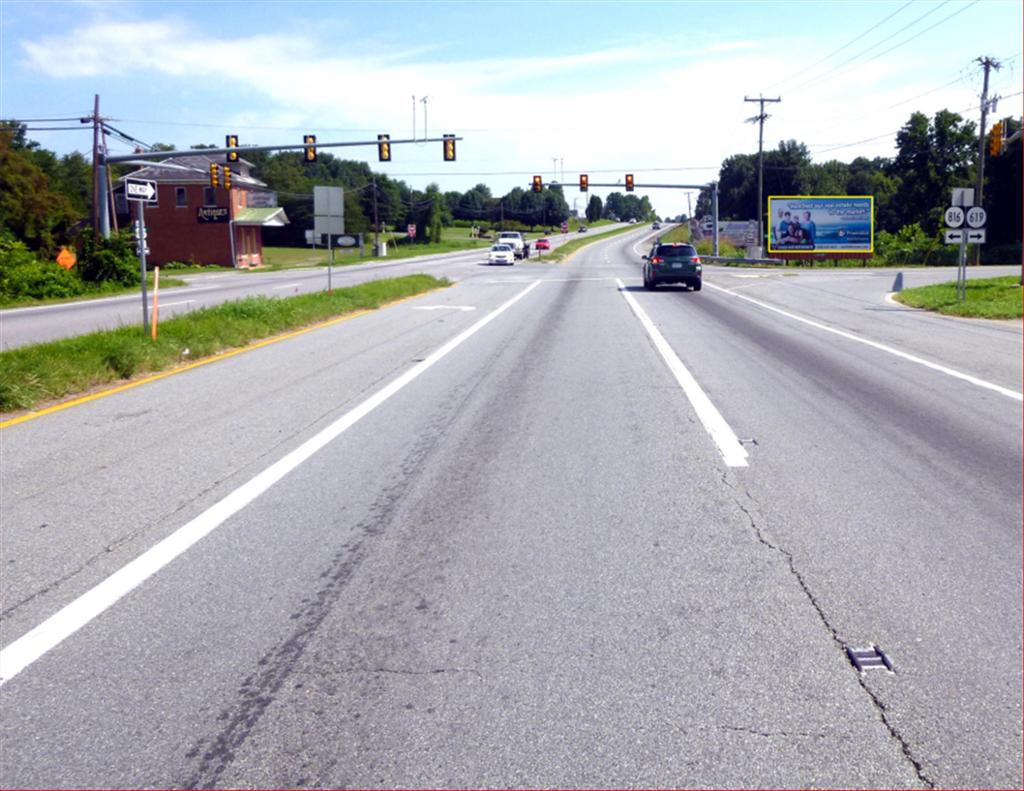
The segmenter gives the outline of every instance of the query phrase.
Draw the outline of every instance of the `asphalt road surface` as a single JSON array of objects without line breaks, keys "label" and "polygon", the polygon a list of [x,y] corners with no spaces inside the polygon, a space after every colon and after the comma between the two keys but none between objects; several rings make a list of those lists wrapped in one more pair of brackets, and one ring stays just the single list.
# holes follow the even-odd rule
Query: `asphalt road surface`
[{"label": "asphalt road surface", "polygon": [[[895,273],[851,270],[787,273],[707,268],[703,292],[640,289],[639,242],[646,229],[589,246],[567,264],[475,269],[456,286],[127,391],[3,429],[0,657],[0,783],[5,787],[1020,787],[1022,783],[1021,323],[963,321],[908,310],[885,299]],[[846,648],[883,651],[894,669],[855,670]]]},{"label": "asphalt road surface", "polygon": [[[328,287],[329,275],[326,266],[275,271],[259,270],[228,270],[190,274],[179,271],[164,273],[173,278],[186,281],[188,285],[161,289],[159,295],[159,317],[164,319],[203,308],[256,295],[279,297],[321,291]],[[141,291],[112,297],[0,310],[0,350],[102,330],[142,324],[142,300]],[[360,284],[371,280],[423,273],[455,280],[471,275],[486,263],[488,247],[470,251],[420,256],[333,267],[329,278],[334,288]],[[577,232],[549,236],[553,249],[578,237]],[[618,224],[598,227],[592,235],[623,226]],[[531,255],[536,259],[538,252],[531,247]],[[150,291],[148,298],[151,312],[152,295]]]}]

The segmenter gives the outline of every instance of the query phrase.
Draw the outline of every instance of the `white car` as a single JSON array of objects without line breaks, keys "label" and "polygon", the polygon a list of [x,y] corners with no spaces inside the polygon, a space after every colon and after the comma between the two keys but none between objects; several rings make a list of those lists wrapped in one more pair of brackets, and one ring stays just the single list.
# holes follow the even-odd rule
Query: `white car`
[{"label": "white car", "polygon": [[513,265],[515,262],[515,253],[513,247],[507,244],[495,244],[490,249],[488,256],[488,264],[506,264]]}]

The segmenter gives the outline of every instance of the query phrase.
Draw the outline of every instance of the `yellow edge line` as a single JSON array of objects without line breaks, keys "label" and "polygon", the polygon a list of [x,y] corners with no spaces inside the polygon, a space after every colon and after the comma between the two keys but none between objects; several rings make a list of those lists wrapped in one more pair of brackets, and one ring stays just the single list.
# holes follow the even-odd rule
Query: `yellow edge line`
[{"label": "yellow edge line", "polygon": [[62,403],[0,422],[0,429],[26,422],[79,405],[120,393],[155,381],[247,352],[261,348],[329,326],[366,315],[380,309],[393,306],[431,293],[435,288],[431,290],[385,303],[376,308],[360,310],[294,331],[259,341],[246,346],[223,352],[134,381]]}]

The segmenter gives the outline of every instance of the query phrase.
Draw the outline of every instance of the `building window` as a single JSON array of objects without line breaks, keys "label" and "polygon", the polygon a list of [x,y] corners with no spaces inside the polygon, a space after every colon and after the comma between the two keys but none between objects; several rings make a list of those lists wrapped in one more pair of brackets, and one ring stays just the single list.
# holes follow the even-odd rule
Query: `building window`
[{"label": "building window", "polygon": [[187,207],[187,196],[185,187],[176,187],[176,207]]},{"label": "building window", "polygon": [[216,206],[216,190],[212,187],[204,187],[204,205],[209,206]]}]

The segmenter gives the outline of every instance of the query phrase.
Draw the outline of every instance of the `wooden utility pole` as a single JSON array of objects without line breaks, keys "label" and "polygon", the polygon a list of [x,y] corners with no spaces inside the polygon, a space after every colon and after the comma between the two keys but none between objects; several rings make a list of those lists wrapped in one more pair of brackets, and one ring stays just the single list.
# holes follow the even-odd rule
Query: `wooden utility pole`
[{"label": "wooden utility pole", "polygon": [[[979,131],[978,162],[975,205],[983,207],[984,172],[986,132],[986,122],[989,106],[988,91],[990,70],[998,70],[1002,67],[999,62],[992,58],[986,56],[975,59],[984,69],[983,91],[981,98],[981,117]],[[980,245],[975,245],[974,256],[974,265],[980,265]]]},{"label": "wooden utility pole", "polygon": [[94,110],[92,115],[93,131],[93,178],[92,223],[94,241],[98,241],[100,233],[99,222],[100,201],[105,200],[105,196],[100,195],[99,154],[99,130],[100,126],[99,105],[99,97],[97,93],[94,97]]},{"label": "wooden utility pole", "polygon": [[763,219],[764,206],[763,197],[763,123],[769,117],[764,111],[764,103],[781,103],[781,96],[773,99],[760,96],[756,98],[745,97],[744,102],[758,102],[760,106],[759,114],[746,121],[751,122],[757,121],[759,125],[758,175],[757,211],[758,229],[758,247],[763,249],[765,239]]}]

